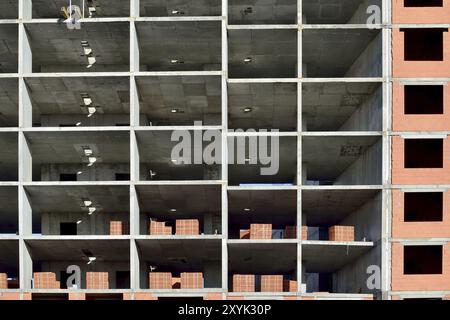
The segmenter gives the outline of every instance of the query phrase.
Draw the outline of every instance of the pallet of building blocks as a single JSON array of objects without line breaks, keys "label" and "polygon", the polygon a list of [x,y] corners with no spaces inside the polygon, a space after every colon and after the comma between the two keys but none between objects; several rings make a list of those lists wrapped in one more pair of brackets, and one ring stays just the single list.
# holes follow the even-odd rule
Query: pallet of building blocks
[{"label": "pallet of building blocks", "polygon": [[86,272],[86,288],[89,289],[108,289],[109,285],[108,272]]},{"label": "pallet of building blocks", "polygon": [[53,272],[36,272],[33,274],[34,282],[34,288],[37,289],[54,289],[58,287],[59,288],[56,278],[56,274]]},{"label": "pallet of building blocks", "polygon": [[250,227],[250,239],[271,239],[272,237],[272,224],[251,224]]},{"label": "pallet of building blocks", "polygon": [[287,280],[283,280],[283,291],[286,292],[297,292],[297,281],[293,280],[289,280],[285,279]]},{"label": "pallet of building blocks", "polygon": [[202,272],[183,272],[180,274],[181,282],[181,289],[200,289],[204,287],[203,274]]},{"label": "pallet of building blocks", "polygon": [[151,220],[150,223],[150,235],[172,235],[172,227],[170,226],[166,226],[166,222],[162,221]]},{"label": "pallet of building blocks", "polygon": [[307,240],[308,238],[308,227],[306,226],[302,226],[301,229],[301,240]]},{"label": "pallet of building blocks", "polygon": [[352,226],[345,226],[337,225],[329,228],[328,231],[329,240],[332,241],[354,241],[354,227]]},{"label": "pallet of building blocks", "polygon": [[150,272],[149,275],[149,288],[152,289],[172,289],[172,276],[171,272]]},{"label": "pallet of building blocks", "polygon": [[8,289],[7,273],[6,275],[6,273],[0,273],[0,289]]},{"label": "pallet of building blocks", "polygon": [[282,292],[283,290],[283,275],[261,275],[261,292]]},{"label": "pallet of building blocks", "polygon": [[232,277],[232,288],[233,292],[255,292],[255,275],[253,274],[234,274]]},{"label": "pallet of building blocks", "polygon": [[128,221],[110,221],[110,235],[125,235],[129,234],[129,225]]},{"label": "pallet of building blocks", "polygon": [[199,221],[196,219],[177,219],[176,222],[176,235],[199,235]]}]

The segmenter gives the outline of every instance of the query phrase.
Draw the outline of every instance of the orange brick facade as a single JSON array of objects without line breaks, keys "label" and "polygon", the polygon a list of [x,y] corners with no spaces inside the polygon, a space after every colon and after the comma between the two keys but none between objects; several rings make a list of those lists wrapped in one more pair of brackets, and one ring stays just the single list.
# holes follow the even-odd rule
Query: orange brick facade
[{"label": "orange brick facade", "polygon": [[443,2],[443,7],[404,7],[404,0],[392,0],[392,19],[394,24],[408,24],[413,23],[424,24],[444,24],[449,23],[450,19],[450,2],[445,0]]}]

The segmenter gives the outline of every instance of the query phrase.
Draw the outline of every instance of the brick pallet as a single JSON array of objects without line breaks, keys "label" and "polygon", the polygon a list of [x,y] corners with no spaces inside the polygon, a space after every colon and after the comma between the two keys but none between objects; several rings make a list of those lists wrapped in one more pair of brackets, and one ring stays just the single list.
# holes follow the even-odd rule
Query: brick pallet
[{"label": "brick pallet", "polygon": [[250,239],[271,239],[272,237],[272,224],[251,224],[250,227]]},{"label": "brick pallet", "polygon": [[232,278],[233,285],[232,286],[233,292],[255,292],[255,275],[251,274],[234,274]]},{"label": "brick pallet", "polygon": [[287,239],[296,239],[297,237],[297,227],[295,226],[286,226],[284,232],[284,238]]},{"label": "brick pallet", "polygon": [[7,273],[6,275],[6,273],[0,273],[0,289],[8,289]]},{"label": "brick pallet", "polygon": [[297,281],[293,280],[283,280],[283,291],[286,292],[296,292],[297,290]]},{"label": "brick pallet", "polygon": [[261,275],[261,292],[282,292],[283,290],[283,275]]},{"label": "brick pallet", "polygon": [[203,284],[203,273],[201,272],[183,272],[180,274],[181,282],[181,289],[200,289],[204,287]]},{"label": "brick pallet", "polygon": [[177,219],[176,222],[176,235],[199,235],[199,221],[196,219]]},{"label": "brick pallet", "polygon": [[352,226],[337,226],[337,225],[329,228],[328,233],[329,231],[329,240],[332,241],[354,241],[354,227]]},{"label": "brick pallet", "polygon": [[301,240],[307,240],[308,232],[308,227],[306,226],[302,226],[301,229]]},{"label": "brick pallet", "polygon": [[172,274],[169,272],[150,272],[149,275],[149,288],[152,289],[172,289]]},{"label": "brick pallet", "polygon": [[172,235],[172,227],[170,226],[165,226],[166,222],[163,222],[152,220],[150,222],[150,235]]},{"label": "brick pallet", "polygon": [[86,272],[86,288],[89,289],[108,289],[109,287],[108,272]]},{"label": "brick pallet", "polygon": [[129,233],[129,225],[128,221],[110,221],[110,235],[128,235]]},{"label": "brick pallet", "polygon": [[34,288],[37,289],[60,289],[60,282],[56,280],[56,274],[52,272],[36,272],[33,274],[34,282]]}]

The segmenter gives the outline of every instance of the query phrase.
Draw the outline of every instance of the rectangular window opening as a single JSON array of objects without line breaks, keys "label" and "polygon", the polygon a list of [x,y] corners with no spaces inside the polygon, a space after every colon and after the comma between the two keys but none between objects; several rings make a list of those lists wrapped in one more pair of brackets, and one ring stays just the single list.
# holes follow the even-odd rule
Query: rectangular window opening
[{"label": "rectangular window opening", "polygon": [[443,0],[404,0],[404,7],[443,7]]},{"label": "rectangular window opening", "polygon": [[443,168],[443,139],[405,139],[404,154],[405,168]]},{"label": "rectangular window opening", "polygon": [[442,274],[442,246],[438,245],[439,246],[404,246],[404,274]]},{"label": "rectangular window opening", "polygon": [[444,88],[442,85],[406,85],[404,88],[404,99],[405,107],[404,114],[443,114],[443,110],[444,100],[443,98]]},{"label": "rectangular window opening", "polygon": [[416,28],[403,28],[399,30],[404,33],[404,57],[405,61],[443,61],[443,47],[444,49],[443,32],[448,32],[448,29],[442,28],[424,28],[420,29]]},{"label": "rectangular window opening", "polygon": [[443,192],[406,192],[404,195],[404,222],[425,221],[443,221]]}]

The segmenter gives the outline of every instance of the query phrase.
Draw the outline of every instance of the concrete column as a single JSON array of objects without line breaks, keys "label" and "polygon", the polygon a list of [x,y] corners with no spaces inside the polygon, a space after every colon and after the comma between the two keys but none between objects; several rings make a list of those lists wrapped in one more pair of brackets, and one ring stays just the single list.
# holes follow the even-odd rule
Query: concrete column
[{"label": "concrete column", "polygon": [[19,59],[18,70],[20,74],[27,73],[32,73],[32,53],[27,33],[23,23],[19,23],[19,38],[18,53]]},{"label": "concrete column", "polygon": [[31,289],[31,284],[33,269],[31,255],[25,242],[22,238],[19,242],[19,269],[20,287],[22,290],[27,289]]},{"label": "concrete column", "polygon": [[18,134],[18,143],[19,147],[18,154],[20,160],[19,163],[19,182],[32,182],[32,156],[30,148],[24,133],[21,130]]},{"label": "concrete column", "polygon": [[139,70],[139,65],[140,61],[139,56],[139,45],[136,27],[134,21],[131,21],[130,24],[130,71],[133,72],[138,72]]},{"label": "concrete column", "polygon": [[32,127],[32,105],[28,88],[23,77],[20,77],[19,80],[19,125],[20,128],[28,127]]},{"label": "concrete column", "polygon": [[19,186],[18,190],[19,194],[18,193],[19,209],[19,234],[22,236],[32,235],[32,210],[30,201],[28,196],[23,186]]},{"label": "concrete column", "polygon": [[136,18],[140,16],[140,1],[138,0],[130,0],[130,17],[135,18]]},{"label": "concrete column", "polygon": [[30,20],[32,17],[32,0],[19,0],[19,19],[24,20]]},{"label": "concrete column", "polygon": [[130,242],[130,288],[133,289],[139,289],[140,287],[140,266],[138,249],[136,244],[135,239],[131,239]]},{"label": "concrete column", "polygon": [[134,236],[139,235],[140,231],[140,209],[136,189],[134,185],[131,185],[130,188],[130,235]]}]

